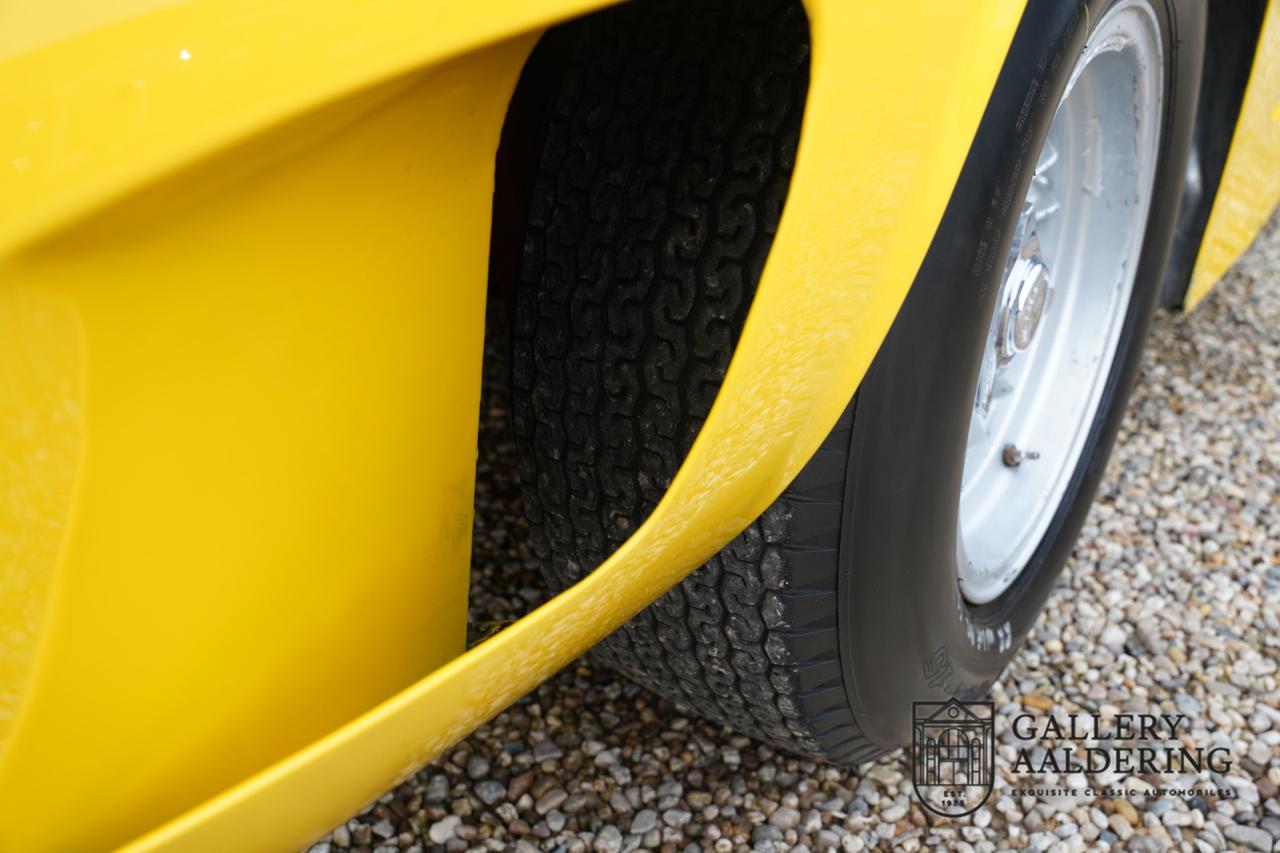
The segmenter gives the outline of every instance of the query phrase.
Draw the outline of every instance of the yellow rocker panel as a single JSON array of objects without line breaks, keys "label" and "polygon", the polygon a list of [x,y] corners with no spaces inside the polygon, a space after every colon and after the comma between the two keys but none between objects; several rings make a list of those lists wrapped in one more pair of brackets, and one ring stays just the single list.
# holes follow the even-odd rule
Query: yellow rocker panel
[{"label": "yellow rocker panel", "polygon": [[462,654],[493,157],[505,104],[539,28],[602,4],[591,0],[323,4],[145,0],[45,14],[38,0],[20,0],[0,16],[0,380],[0,449],[6,477],[0,522],[5,601],[0,606],[0,850],[277,850],[300,846],[450,745],[635,614],[740,531],[792,480],[839,415],[886,333],[938,224],[1021,13],[1022,0],[907,0],[894,4],[808,0],[814,49],[805,124],[788,203],[750,316],[720,395],[686,462],[651,518],[597,572],[490,640]]}]

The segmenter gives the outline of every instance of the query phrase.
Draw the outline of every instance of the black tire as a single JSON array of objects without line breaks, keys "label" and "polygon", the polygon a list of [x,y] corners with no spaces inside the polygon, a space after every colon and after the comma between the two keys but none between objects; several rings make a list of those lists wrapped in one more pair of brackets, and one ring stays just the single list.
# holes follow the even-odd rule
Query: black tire
[{"label": "black tire", "polygon": [[[1080,467],[1033,563],[1002,598],[978,608],[963,602],[956,583],[954,532],[966,429],[989,317],[1017,213],[1032,173],[1021,162],[1039,150],[1090,19],[1096,22],[1113,0],[1091,0],[1087,17],[1073,4],[1033,0],[1024,15],[946,213],[903,309],[858,393],[816,455],[778,501],[719,554],[597,647],[597,656],[638,682],[707,717],[801,753],[852,764],[909,740],[912,700],[979,696],[1002,670],[1039,612],[1078,534],[1118,427],[1167,255],[1196,94],[1202,11],[1178,0],[1154,0],[1165,29],[1168,104],[1153,209],[1123,340]],[[648,515],[673,477],[710,409],[743,322],[781,213],[800,129],[808,68],[807,25],[796,3],[718,0],[689,4],[646,2],[609,10],[560,35],[563,66],[534,190],[516,299],[513,350],[513,421],[534,545],[553,587],[566,587],[603,562]]]}]

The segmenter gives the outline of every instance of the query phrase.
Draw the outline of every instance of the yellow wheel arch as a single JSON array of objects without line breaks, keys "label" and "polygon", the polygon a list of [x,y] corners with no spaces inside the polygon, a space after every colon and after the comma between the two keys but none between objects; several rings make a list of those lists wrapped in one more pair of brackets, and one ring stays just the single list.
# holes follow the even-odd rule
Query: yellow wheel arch
[{"label": "yellow wheel arch", "polygon": [[874,355],[930,242],[1020,16],[1022,0],[909,0],[895,4],[808,0],[813,48],[809,98],[791,191],[756,300],[720,395],[684,466],[649,521],[593,575],[482,645],[462,654],[487,240],[494,151],[507,98],[539,28],[603,4],[586,0],[316,4],[201,0],[171,6],[145,0],[45,14],[37,0],[23,0],[0,16],[0,165],[0,378],[0,448],[8,477],[0,521],[6,643],[0,646],[0,849],[278,849],[302,844],[449,745],[617,627],[735,535],[784,488],[829,430]]}]

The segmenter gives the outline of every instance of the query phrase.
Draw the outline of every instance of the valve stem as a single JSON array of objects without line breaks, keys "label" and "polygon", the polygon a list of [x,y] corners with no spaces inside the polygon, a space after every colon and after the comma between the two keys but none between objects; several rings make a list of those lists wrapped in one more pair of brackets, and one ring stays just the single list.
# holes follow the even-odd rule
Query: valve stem
[{"label": "valve stem", "polygon": [[1002,451],[1002,460],[1004,465],[1011,468],[1016,468],[1025,460],[1035,460],[1040,458],[1040,453],[1033,451],[1021,451],[1013,442],[1005,445]]}]

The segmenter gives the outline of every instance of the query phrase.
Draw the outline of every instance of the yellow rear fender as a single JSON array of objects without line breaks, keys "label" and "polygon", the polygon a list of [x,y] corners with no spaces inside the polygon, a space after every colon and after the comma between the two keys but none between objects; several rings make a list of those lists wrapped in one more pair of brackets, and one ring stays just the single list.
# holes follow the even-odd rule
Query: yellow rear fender
[{"label": "yellow rear fender", "polygon": [[1229,151],[1196,258],[1185,300],[1188,309],[1203,298],[1251,243],[1280,203],[1280,3],[1270,0],[1266,6],[1243,99],[1232,137]]},{"label": "yellow rear fender", "polygon": [[447,747],[636,613],[735,535],[784,489],[828,432],[875,354],[931,241],[1017,24],[1023,1],[860,3],[810,0],[811,82],[791,193],[750,315],[715,406],[666,497],[626,544],[588,578],[481,645],[463,653],[484,297],[494,158],[507,101],[540,29],[605,4],[599,0],[315,4],[196,0],[181,5],[25,2],[0,11],[0,448],[5,480],[0,512],[0,850],[279,849],[303,844]]}]

